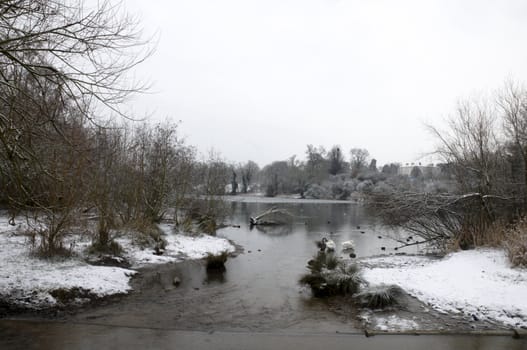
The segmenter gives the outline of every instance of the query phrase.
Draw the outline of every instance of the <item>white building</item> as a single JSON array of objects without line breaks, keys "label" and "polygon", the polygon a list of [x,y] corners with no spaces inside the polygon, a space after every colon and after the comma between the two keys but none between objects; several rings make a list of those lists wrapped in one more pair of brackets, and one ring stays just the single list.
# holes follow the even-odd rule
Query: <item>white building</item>
[{"label": "white building", "polygon": [[436,165],[432,163],[424,165],[418,161],[414,163],[404,163],[399,167],[398,174],[400,175],[409,176],[414,168],[415,167],[419,168],[424,177],[433,177],[438,176],[441,172],[441,168]]}]

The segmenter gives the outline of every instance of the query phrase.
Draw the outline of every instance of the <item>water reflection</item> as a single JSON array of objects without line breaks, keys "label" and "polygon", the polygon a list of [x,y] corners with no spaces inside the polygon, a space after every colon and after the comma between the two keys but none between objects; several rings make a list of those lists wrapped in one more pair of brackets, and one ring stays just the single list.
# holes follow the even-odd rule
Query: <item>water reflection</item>
[{"label": "water reflection", "polygon": [[[312,299],[309,289],[299,284],[300,277],[307,272],[306,265],[316,252],[315,241],[327,236],[334,240],[339,254],[342,242],[353,239],[355,243],[357,256],[363,256],[394,253],[395,241],[388,239],[389,231],[381,226],[359,206],[349,203],[305,203],[231,203],[233,211],[227,222],[240,227],[227,227],[218,231],[218,236],[225,237],[243,247],[243,252],[235,258],[230,258],[225,262],[226,271],[207,271],[204,261],[191,261],[159,267],[143,273],[134,286],[135,292],[118,302],[87,310],[73,317],[74,321],[83,323],[116,324],[132,327],[152,326],[194,330],[236,330],[267,331],[280,330],[326,332],[348,332],[354,329],[353,317],[345,313],[337,314],[330,311],[325,300]],[[249,217],[268,209],[273,206],[279,206],[294,214],[295,218],[290,225],[249,229]],[[182,282],[177,286],[173,284],[176,277]]]},{"label": "water reflection", "polygon": [[217,283],[221,284],[226,282],[226,270],[224,267],[223,269],[207,270],[206,271],[206,277],[204,281],[204,283],[208,284]]},{"label": "water reflection", "polygon": [[[291,225],[249,229],[249,217],[277,205],[272,203],[233,203],[229,223],[241,226],[220,229],[217,235],[229,238],[243,247],[244,252],[235,258],[229,258],[226,263],[226,270],[208,272],[203,261],[188,261],[184,263],[169,265],[141,274],[145,277],[137,282],[136,291],[119,302],[88,310],[68,320],[84,325],[73,330],[66,324],[55,324],[51,331],[44,322],[42,333],[37,332],[38,327],[31,325],[21,331],[14,323],[10,329],[0,327],[0,344],[16,344],[15,349],[23,349],[39,344],[41,349],[69,348],[72,343],[78,348],[97,348],[92,342],[100,334],[99,344],[108,344],[106,338],[126,340],[131,339],[129,344],[138,346],[133,337],[139,327],[164,328],[194,330],[241,330],[254,332],[277,331],[331,333],[330,339],[343,339],[334,336],[336,332],[346,332],[355,331],[352,316],[337,315],[328,310],[329,301],[311,298],[309,291],[298,284],[299,277],[306,272],[306,263],[317,251],[314,241],[328,235],[337,243],[337,254],[343,242],[352,239],[355,243],[357,256],[364,256],[395,253],[394,248],[399,245],[393,238],[404,238],[404,232],[391,230],[381,225],[360,206],[349,203],[335,204],[323,203],[283,203],[279,205],[295,214],[296,218]],[[444,342],[440,347],[482,349],[505,348],[524,348],[525,343],[514,342],[511,337],[502,343],[493,341],[499,338],[482,338],[481,342],[475,338],[444,337],[435,339]],[[119,338],[117,329],[109,327],[91,328],[85,325],[92,322],[102,325],[118,325],[130,327],[121,329],[130,331]],[[159,343],[150,343],[142,348],[158,348]],[[413,253],[417,248],[411,247],[398,250]],[[177,277],[181,279],[180,286],[174,286],[173,280]],[[162,344],[176,344],[165,339]],[[377,348],[389,348],[389,343]],[[348,342],[345,348],[351,347],[353,342]],[[402,343],[400,348],[411,348]],[[84,338],[90,341],[84,345]]]},{"label": "water reflection", "polygon": [[285,225],[261,225],[251,226],[248,228],[252,231],[253,229],[258,231],[264,234],[276,236],[282,236],[287,235],[293,233],[293,229],[292,225],[288,224],[283,224]]},{"label": "water reflection", "polygon": [[[418,252],[416,247],[394,250],[402,244],[398,241],[405,240],[405,233],[399,230],[394,230],[383,226],[361,206],[356,204],[347,202],[339,203],[318,203],[314,202],[298,203],[263,203],[231,202],[232,213],[228,220],[234,224],[242,225],[239,231],[228,229],[219,232],[243,245],[268,245],[274,239],[280,239],[280,245],[288,248],[283,250],[285,255],[287,250],[296,252],[303,256],[311,256],[314,251],[314,241],[325,236],[331,237],[338,246],[345,240],[355,240],[357,256],[365,256],[405,252],[410,253]],[[256,226],[250,231],[249,218],[273,207],[278,207],[286,210],[294,215],[293,221],[290,225]]]}]

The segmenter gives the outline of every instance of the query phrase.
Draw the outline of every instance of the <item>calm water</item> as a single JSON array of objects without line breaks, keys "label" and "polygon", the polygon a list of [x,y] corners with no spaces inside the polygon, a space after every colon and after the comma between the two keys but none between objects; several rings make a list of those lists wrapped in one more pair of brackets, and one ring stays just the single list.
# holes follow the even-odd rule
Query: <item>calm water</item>
[{"label": "calm water", "polygon": [[[132,348],[210,348],[288,348],[295,346],[318,349],[325,344],[332,348],[347,348],[351,346],[365,349],[376,348],[421,348],[429,341],[441,348],[479,348],[483,349],[504,348],[524,349],[525,341],[516,341],[509,337],[417,337],[405,336],[364,338],[355,320],[353,307],[341,299],[320,300],[311,298],[310,291],[298,284],[299,277],[306,272],[306,263],[316,252],[314,241],[326,236],[334,240],[339,248],[341,242],[351,239],[355,240],[357,256],[392,254],[398,243],[388,237],[405,238],[401,234],[382,227],[359,205],[348,203],[278,203],[279,207],[287,209],[296,216],[291,225],[249,229],[248,218],[277,204],[270,203],[231,202],[232,215],[228,218],[228,222],[241,228],[228,227],[219,231],[218,235],[232,240],[243,248],[243,252],[235,258],[230,258],[223,273],[207,274],[203,261],[191,261],[143,270],[140,278],[134,279],[134,290],[130,295],[95,307],[91,306],[59,317],[60,323],[41,320],[36,323],[5,320],[0,321],[0,348],[13,349],[47,349]],[[177,288],[171,283],[177,275],[183,283]],[[343,333],[356,335],[347,337]]]},{"label": "calm water", "polygon": [[[228,202],[233,214],[226,221],[241,228],[228,227],[219,231],[217,236],[226,237],[242,247],[243,251],[238,257],[228,259],[225,272],[211,274],[206,272],[202,261],[192,261],[180,264],[169,265],[151,272],[145,271],[134,287],[136,291],[118,303],[87,310],[66,319],[82,322],[136,326],[148,325],[152,327],[193,330],[307,331],[328,332],[357,330],[352,310],[337,313],[329,310],[351,308],[350,304],[340,305],[335,301],[313,300],[308,289],[298,284],[299,277],[307,271],[306,263],[317,251],[314,241],[326,236],[334,240],[338,247],[342,241],[354,239],[358,257],[383,253],[394,253],[393,248],[398,244],[387,236],[398,235],[381,227],[366,213],[363,207],[350,203],[280,203],[278,207],[288,209],[296,217],[290,225],[250,228],[248,224],[250,217],[276,205],[271,203]],[[179,288],[172,286],[172,279],[177,276],[183,281]]]}]

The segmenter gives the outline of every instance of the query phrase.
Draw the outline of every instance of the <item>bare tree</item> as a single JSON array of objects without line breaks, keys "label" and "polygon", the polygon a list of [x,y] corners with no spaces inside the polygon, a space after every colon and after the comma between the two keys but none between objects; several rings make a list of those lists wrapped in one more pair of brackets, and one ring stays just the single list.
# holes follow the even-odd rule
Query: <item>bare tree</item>
[{"label": "bare tree", "polygon": [[373,160],[372,158],[368,167],[369,171],[373,172],[377,172],[378,171],[377,166],[377,160],[373,158]]},{"label": "bare tree", "polygon": [[183,208],[187,207],[192,200],[189,196],[192,192],[193,186],[193,176],[196,166],[196,151],[193,147],[181,144],[176,153],[176,158],[177,164],[173,168],[172,178],[173,184],[172,205],[174,208],[174,218],[177,226],[179,223],[178,214]]},{"label": "bare tree", "polygon": [[445,163],[453,164],[456,175],[461,192],[475,191],[485,195],[494,191],[499,178],[500,146],[496,132],[496,112],[493,107],[483,101],[465,101],[459,103],[455,116],[449,120],[449,132],[440,130],[429,126],[430,131],[437,137],[440,143],[437,153],[444,159]]},{"label": "bare tree", "polygon": [[316,147],[312,145],[307,145],[306,155],[307,159],[305,167],[307,174],[307,181],[311,183],[321,183],[327,176],[327,170],[326,149],[322,146]]},{"label": "bare tree", "polygon": [[237,174],[235,168],[233,167],[235,166],[231,167],[231,190],[230,194],[233,195],[235,195],[236,194],[238,189]]},{"label": "bare tree", "polygon": [[137,21],[124,13],[121,3],[109,0],[87,3],[82,0],[8,0],[0,2],[0,84],[8,88],[17,88],[11,84],[14,71],[24,71],[40,82],[45,81],[56,89],[64,99],[83,102],[78,104],[79,109],[86,111],[86,101],[95,100],[119,113],[119,104],[132,92],[140,90],[145,87],[127,79],[128,71],[149,56],[150,50],[141,37]]},{"label": "bare tree", "polygon": [[241,166],[240,170],[242,177],[242,193],[247,193],[252,181],[255,176],[259,171],[259,167],[258,164],[253,161],[249,160],[247,163],[242,166]]},{"label": "bare tree", "polygon": [[358,148],[354,148],[350,150],[351,156],[350,164],[352,169],[352,177],[356,177],[362,169],[366,167],[369,157],[369,152],[365,149]]},{"label": "bare tree", "polygon": [[[60,234],[55,234],[63,231],[72,210],[85,201],[83,181],[89,156],[85,126],[88,121],[95,122],[103,111],[124,116],[119,104],[131,93],[139,91],[146,87],[129,79],[128,72],[149,55],[149,49],[141,39],[136,21],[122,12],[121,5],[110,1],[87,3],[81,0],[8,0],[0,2],[0,151],[1,171],[10,189],[9,200],[12,207],[35,209],[49,219],[46,232],[49,247],[60,245]],[[67,167],[63,167],[67,159],[71,160]]]},{"label": "bare tree", "polygon": [[110,229],[115,227],[115,220],[121,204],[117,199],[119,192],[119,182],[122,178],[119,172],[119,164],[126,149],[123,143],[125,135],[118,128],[102,127],[96,127],[93,133],[92,146],[92,154],[91,158],[92,164],[90,173],[91,177],[90,182],[89,200],[97,210],[98,220],[98,224],[96,236],[94,242],[99,249],[103,249],[108,246],[110,239]]},{"label": "bare tree", "polygon": [[498,98],[498,104],[502,112],[504,132],[510,141],[511,155],[513,159],[513,164],[517,165],[521,168],[522,176],[517,187],[518,196],[523,197],[523,206],[527,208],[527,90],[522,86],[509,81]]},{"label": "bare tree", "polygon": [[410,173],[410,177],[415,178],[419,178],[423,176],[423,175],[422,171],[419,166],[414,166],[411,171]]},{"label": "bare tree", "polygon": [[328,157],[329,167],[328,171],[331,175],[335,175],[340,173],[343,171],[344,167],[344,158],[340,148],[340,146],[333,146],[331,150],[328,153]]},{"label": "bare tree", "polygon": [[191,204],[191,208],[187,212],[187,218],[186,222],[188,223],[192,220],[197,220],[199,229],[204,232],[209,233],[214,233],[226,214],[227,210],[225,203],[220,196],[225,194],[225,186],[229,183],[231,171],[231,167],[225,162],[217,152],[211,150],[208,155],[208,159],[197,164],[195,168],[194,179],[194,187],[198,190],[194,193],[195,199]]},{"label": "bare tree", "polygon": [[[0,103],[4,106],[0,111],[0,144],[8,161],[12,163],[37,160],[31,143],[22,144],[25,140],[20,135],[27,135],[27,130],[44,137],[49,132],[66,136],[61,127],[62,110],[74,110],[83,117],[82,123],[95,118],[94,107],[106,106],[112,112],[123,114],[119,109],[120,104],[130,93],[140,91],[144,86],[130,81],[127,76],[128,71],[148,56],[145,43],[141,41],[137,23],[122,12],[120,5],[107,1],[97,2],[90,8],[84,1],[50,0],[8,0],[0,3]],[[11,181],[23,192],[22,184],[18,181]],[[71,144],[75,140],[65,140]]]}]

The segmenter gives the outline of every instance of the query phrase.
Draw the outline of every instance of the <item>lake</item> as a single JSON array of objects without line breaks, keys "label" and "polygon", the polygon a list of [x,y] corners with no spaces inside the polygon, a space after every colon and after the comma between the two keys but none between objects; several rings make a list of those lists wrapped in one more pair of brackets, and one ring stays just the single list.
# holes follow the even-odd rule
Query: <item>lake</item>
[{"label": "lake", "polygon": [[[385,228],[360,205],[348,202],[248,199],[236,201],[230,198],[228,204],[230,212],[226,222],[240,227],[225,227],[216,233],[231,240],[241,247],[241,252],[227,261],[225,272],[207,273],[203,260],[145,268],[133,282],[134,291],[126,296],[60,314],[54,319],[29,317],[30,321],[20,320],[0,320],[0,347],[8,349],[64,349],[107,348],[140,349],[144,348],[241,349],[289,348],[296,345],[310,350],[325,347],[343,349],[351,347],[366,349],[383,348],[408,349],[434,345],[438,349],[476,348],[483,349],[506,348],[525,349],[525,340],[515,340],[508,336],[443,335],[414,337],[408,335],[364,337],[352,305],[347,298],[316,299],[312,297],[310,291],[298,283],[300,276],[307,271],[306,264],[316,252],[315,241],[327,236],[336,241],[338,254],[341,242],[352,239],[355,243],[358,257],[418,251],[415,246],[394,250],[399,244],[393,238],[405,240],[405,233]],[[249,228],[249,218],[274,206],[286,209],[295,216],[290,225]],[[177,275],[182,281],[178,288],[172,282]]]},{"label": "lake", "polygon": [[[338,251],[341,242],[352,239],[355,243],[357,257],[395,253],[394,248],[400,244],[388,237],[399,237],[403,238],[404,234],[379,225],[377,220],[368,215],[364,207],[350,202],[284,201],[274,203],[267,200],[254,199],[250,202],[228,201],[230,212],[226,222],[240,227],[227,227],[219,230],[217,235],[231,240],[243,249],[239,256],[227,260],[225,273],[207,273],[203,261],[189,261],[178,264],[170,264],[157,269],[149,268],[134,283],[135,291],[118,303],[88,309],[73,316],[75,321],[134,326],[166,327],[187,330],[276,331],[344,332],[358,330],[351,305],[337,300],[320,300],[312,298],[310,290],[298,284],[299,277],[307,271],[306,264],[317,251],[315,241],[327,236],[336,242]],[[250,228],[248,218],[274,206],[284,208],[295,216],[289,225]],[[183,281],[177,288],[171,283],[176,275]],[[416,252],[415,246],[397,251]]]}]

